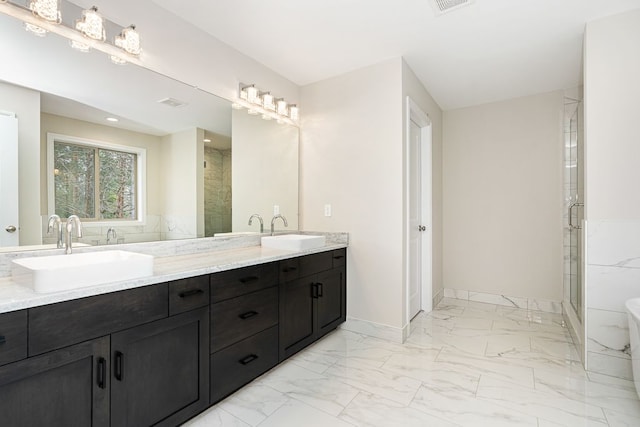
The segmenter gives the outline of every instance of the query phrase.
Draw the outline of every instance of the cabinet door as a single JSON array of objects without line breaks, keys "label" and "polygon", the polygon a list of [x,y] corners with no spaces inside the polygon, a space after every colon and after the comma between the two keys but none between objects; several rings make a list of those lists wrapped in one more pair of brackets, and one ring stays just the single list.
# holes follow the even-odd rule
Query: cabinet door
[{"label": "cabinet door", "polygon": [[192,311],[140,326],[112,335],[112,379],[111,426],[133,426],[138,427],[154,425],[176,426],[206,408],[209,400],[209,363],[208,356],[209,312],[207,308]]},{"label": "cabinet door", "polygon": [[109,337],[103,337],[68,347],[39,356],[0,367],[0,425],[8,427],[38,426],[63,427],[109,426]]},{"label": "cabinet door", "polygon": [[315,325],[312,293],[313,289],[313,284],[309,277],[281,284],[280,287],[280,334],[279,338],[280,346],[280,360],[283,360],[313,342]]},{"label": "cabinet door", "polygon": [[346,320],[346,299],[345,270],[342,268],[337,268],[318,274],[315,278],[316,293],[317,339],[334,329],[341,323]]}]

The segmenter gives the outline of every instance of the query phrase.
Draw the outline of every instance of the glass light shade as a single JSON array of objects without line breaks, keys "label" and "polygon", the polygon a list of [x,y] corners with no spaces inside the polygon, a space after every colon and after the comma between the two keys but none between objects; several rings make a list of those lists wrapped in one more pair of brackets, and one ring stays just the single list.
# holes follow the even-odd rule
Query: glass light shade
[{"label": "glass light shade", "polygon": [[279,99],[276,104],[276,110],[277,114],[285,116],[287,116],[287,104],[283,99]]},{"label": "glass light shade", "polygon": [[267,92],[262,95],[262,98],[263,106],[266,110],[275,111],[275,105],[273,96],[268,92]]},{"label": "glass light shade", "polygon": [[247,101],[254,104],[259,103],[258,89],[254,86],[253,85],[251,86],[245,88],[245,89],[247,93]]},{"label": "glass light shade", "polygon": [[114,42],[115,46],[119,47],[129,54],[137,56],[141,54],[140,39],[139,33],[135,30],[135,26],[131,24],[131,26],[123,29],[119,35],[115,37]]},{"label": "glass light shade", "polygon": [[57,24],[61,23],[60,0],[31,0],[29,3],[29,8],[33,13],[35,15],[49,22]]},{"label": "glass light shade", "polygon": [[82,19],[76,21],[76,29],[80,31],[85,36],[92,39],[102,41],[106,41],[106,33],[103,24],[103,17],[97,12],[98,8],[94,6],[90,9],[82,11]]},{"label": "glass light shade", "polygon": [[46,36],[47,31],[44,29],[35,25],[29,23],[25,23],[25,30],[26,30],[32,33],[37,36],[42,37]]},{"label": "glass light shade", "polygon": [[299,112],[298,107],[294,104],[292,104],[289,108],[289,116],[292,120],[297,121],[299,117]]},{"label": "glass light shade", "polygon": [[90,51],[90,47],[88,44],[73,40],[70,40],[70,43],[71,47],[81,52],[85,53]]},{"label": "glass light shade", "polygon": [[113,55],[111,55],[110,58],[113,64],[122,65],[127,63],[127,61],[126,60]]}]

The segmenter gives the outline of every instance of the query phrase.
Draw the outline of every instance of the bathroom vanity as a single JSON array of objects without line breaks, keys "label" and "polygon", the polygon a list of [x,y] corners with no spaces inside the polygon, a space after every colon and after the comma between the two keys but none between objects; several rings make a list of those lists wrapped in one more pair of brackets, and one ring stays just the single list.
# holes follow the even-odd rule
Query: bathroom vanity
[{"label": "bathroom vanity", "polygon": [[[335,328],[346,319],[346,245],[330,245],[301,253],[256,247],[157,259],[156,272],[152,278],[124,285],[127,289],[80,297],[75,296],[49,304],[41,304],[46,298],[20,299],[8,304],[0,315],[0,417],[4,426],[44,425],[61,426],[139,426],[152,425],[175,426],[196,415]],[[12,311],[6,309],[10,304],[26,306]]]}]

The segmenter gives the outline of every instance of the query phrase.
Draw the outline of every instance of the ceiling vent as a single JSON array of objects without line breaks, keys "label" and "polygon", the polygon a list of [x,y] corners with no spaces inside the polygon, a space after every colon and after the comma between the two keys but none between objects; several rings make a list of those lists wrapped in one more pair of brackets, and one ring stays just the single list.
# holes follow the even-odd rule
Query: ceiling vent
[{"label": "ceiling vent", "polygon": [[434,6],[434,11],[435,9],[437,15],[441,15],[471,4],[476,0],[431,0]]},{"label": "ceiling vent", "polygon": [[185,102],[172,98],[165,98],[158,101],[157,102],[174,108],[181,107],[187,105]]}]

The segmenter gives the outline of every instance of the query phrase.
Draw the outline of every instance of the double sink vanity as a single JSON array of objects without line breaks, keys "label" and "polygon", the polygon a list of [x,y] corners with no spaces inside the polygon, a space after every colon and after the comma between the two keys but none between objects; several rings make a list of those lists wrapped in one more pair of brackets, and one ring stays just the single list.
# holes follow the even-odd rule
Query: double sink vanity
[{"label": "double sink vanity", "polygon": [[346,320],[346,234],[257,236],[199,239],[197,250],[179,252],[180,243],[155,242],[156,257],[136,251],[108,250],[38,257],[21,257],[13,260],[13,277],[0,278],[0,410],[3,426],[43,425],[58,426],[176,426],[201,412],[329,332]]}]

